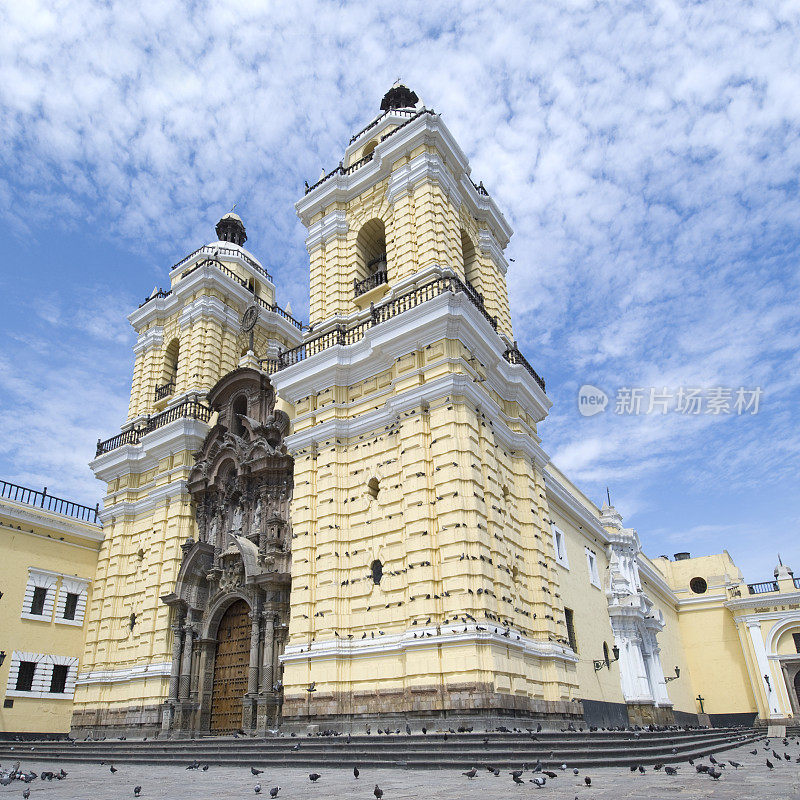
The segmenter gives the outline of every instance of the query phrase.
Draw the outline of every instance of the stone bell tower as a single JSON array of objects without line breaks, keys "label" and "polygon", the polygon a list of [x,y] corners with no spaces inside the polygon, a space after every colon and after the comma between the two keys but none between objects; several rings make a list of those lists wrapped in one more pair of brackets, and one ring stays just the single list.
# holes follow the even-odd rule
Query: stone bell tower
[{"label": "stone bell tower", "polygon": [[[172,611],[160,599],[174,591],[185,541],[196,538],[196,523],[187,481],[194,463],[194,453],[201,447],[218,413],[209,407],[207,393],[223,376],[235,370],[252,343],[258,356],[274,355],[301,342],[301,325],[277,305],[272,277],[253,254],[242,247],[247,237],[240,217],[229,212],[216,225],[218,239],[195,250],[169,269],[170,288],[154,290],[128,318],[137,334],[128,419],[117,434],[99,442],[91,466],[97,478],[108,484],[101,516],[104,534],[87,619],[85,645],[75,692],[73,728],[76,733],[88,731],[151,735],[161,730],[164,702],[169,697],[173,649]],[[248,319],[248,331],[242,330],[242,318]]]},{"label": "stone bell tower", "polygon": [[284,656],[283,720],[298,722],[354,719],[576,715],[581,708],[572,702],[577,657],[569,647],[554,560],[537,427],[551,406],[543,381],[515,346],[507,298],[505,248],[512,231],[488,191],[471,179],[468,161],[439,115],[419,105],[416,93],[397,85],[383,99],[380,114],[352,137],[339,166],[308,189],[296,208],[309,234],[311,327],[302,344],[263,364],[281,397],[291,406],[291,430],[285,441],[294,461],[291,622]]}]

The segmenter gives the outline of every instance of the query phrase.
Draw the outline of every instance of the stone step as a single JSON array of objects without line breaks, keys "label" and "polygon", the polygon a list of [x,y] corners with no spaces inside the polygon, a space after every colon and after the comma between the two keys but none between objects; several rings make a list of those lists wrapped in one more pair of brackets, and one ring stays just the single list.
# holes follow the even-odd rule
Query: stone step
[{"label": "stone step", "polygon": [[[532,764],[539,758],[548,769],[567,763],[570,767],[627,766],[634,764],[672,763],[719,752],[763,738],[763,734],[755,731],[717,729],[713,734],[665,736],[659,742],[657,733],[649,741],[631,740],[614,745],[592,740],[592,734],[572,734],[572,741],[548,742],[490,742],[491,748],[483,745],[481,736],[474,735],[470,746],[448,740],[429,741],[427,748],[409,747],[411,737],[387,737],[376,746],[376,737],[358,737],[366,742],[346,742],[346,737],[305,739],[241,740],[230,739],[221,741],[210,738],[186,741],[62,743],[58,742],[30,744],[0,743],[0,760],[16,759],[51,760],[55,763],[100,762],[185,765],[194,760],[216,766],[267,767],[278,766],[332,768],[353,764],[374,767],[433,768],[458,768],[490,764],[502,769],[517,767],[523,763]],[[290,749],[299,741],[301,746],[297,752]]]}]

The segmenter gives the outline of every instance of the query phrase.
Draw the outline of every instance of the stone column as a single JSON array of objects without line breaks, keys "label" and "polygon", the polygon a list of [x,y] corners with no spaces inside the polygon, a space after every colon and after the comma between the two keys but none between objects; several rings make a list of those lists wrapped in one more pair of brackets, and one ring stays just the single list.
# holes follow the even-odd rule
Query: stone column
[{"label": "stone column", "polygon": [[258,677],[259,667],[258,663],[259,651],[260,627],[260,613],[253,611],[249,614],[251,621],[251,633],[249,663],[248,680],[248,687],[247,691],[248,695],[253,696],[257,694],[258,690]]},{"label": "stone column", "polygon": [[173,636],[172,658],[169,689],[169,700],[178,701],[179,683],[183,638],[182,634],[183,628],[183,616],[176,619],[172,626]]},{"label": "stone column", "polygon": [[264,643],[262,659],[261,684],[260,693],[271,692],[274,681],[273,664],[273,660],[275,629],[275,616],[272,612],[263,614],[264,626]]},{"label": "stone column", "polygon": [[194,627],[190,624],[184,625],[184,634],[183,649],[179,680],[179,700],[188,700],[191,685],[191,677],[192,657],[194,634]]}]

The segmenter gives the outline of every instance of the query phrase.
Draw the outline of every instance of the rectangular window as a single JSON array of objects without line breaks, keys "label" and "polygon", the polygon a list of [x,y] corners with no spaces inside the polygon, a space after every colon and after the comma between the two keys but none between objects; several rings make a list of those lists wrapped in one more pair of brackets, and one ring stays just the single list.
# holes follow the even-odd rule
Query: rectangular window
[{"label": "rectangular window", "polygon": [[591,583],[599,588],[600,586],[600,581],[596,554],[592,551],[586,548],[586,553],[588,570]]},{"label": "rectangular window", "polygon": [[47,588],[37,586],[34,589],[33,595],[31,603],[30,613],[34,615],[43,615],[45,603],[47,596]]},{"label": "rectangular window", "polygon": [[565,537],[564,533],[553,524],[551,524],[554,546],[554,550],[556,561],[563,566],[568,568],[568,563]]},{"label": "rectangular window", "polygon": [[793,633],[793,638],[797,654],[798,653],[800,653],[800,633]]},{"label": "rectangular window", "polygon": [[36,662],[30,661],[20,661],[19,668],[15,687],[17,691],[32,691],[33,680],[36,668]]},{"label": "rectangular window", "polygon": [[69,667],[65,665],[54,665],[49,689],[50,693],[64,693],[69,669]]},{"label": "rectangular window", "polygon": [[71,592],[66,595],[65,607],[64,608],[63,619],[70,620],[75,620],[77,606],[79,595]]},{"label": "rectangular window", "polygon": [[578,648],[577,643],[574,626],[574,615],[573,610],[565,607],[564,611],[568,638],[571,649],[576,653],[578,652]]}]

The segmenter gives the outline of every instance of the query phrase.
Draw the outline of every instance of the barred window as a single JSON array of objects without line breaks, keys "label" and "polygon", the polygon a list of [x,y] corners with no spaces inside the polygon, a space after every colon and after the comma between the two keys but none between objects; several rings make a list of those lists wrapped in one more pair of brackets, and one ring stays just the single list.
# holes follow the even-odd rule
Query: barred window
[{"label": "barred window", "polygon": [[32,661],[20,661],[19,668],[15,688],[18,691],[31,691],[37,663]]},{"label": "barred window", "polygon": [[566,608],[564,610],[568,638],[571,648],[576,654],[578,651],[577,641],[574,626],[574,613],[572,609]]},{"label": "barred window", "polygon": [[69,671],[69,667],[65,665],[54,665],[49,691],[51,693],[58,693],[60,694],[65,692],[66,683]]},{"label": "barred window", "polygon": [[47,588],[36,586],[34,590],[29,614],[38,615],[43,615],[45,603],[47,596]]}]

